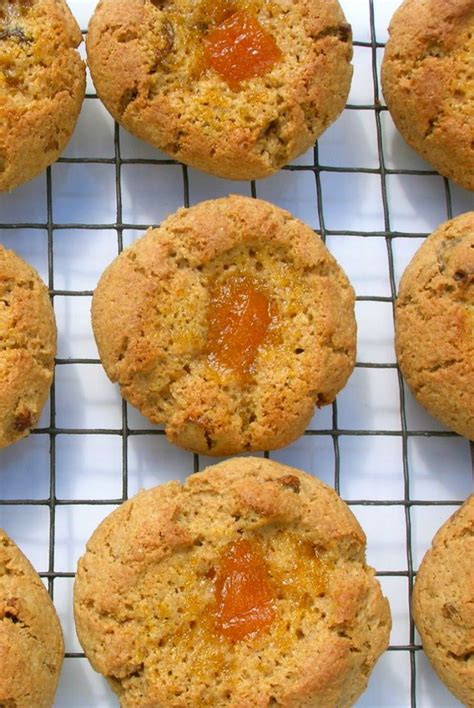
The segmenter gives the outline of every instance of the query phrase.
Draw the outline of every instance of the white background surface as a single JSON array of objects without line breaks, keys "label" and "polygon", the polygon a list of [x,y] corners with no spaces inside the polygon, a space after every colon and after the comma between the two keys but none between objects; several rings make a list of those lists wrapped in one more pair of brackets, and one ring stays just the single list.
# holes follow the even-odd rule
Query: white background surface
[{"label": "white background surface", "polygon": [[[430,167],[408,148],[397,133],[387,111],[381,111],[379,135],[374,108],[375,89],[372,77],[373,48],[356,45],[350,107],[319,141],[320,172],[315,175],[313,150],[296,160],[301,171],[283,171],[257,184],[257,195],[290,210],[313,227],[329,230],[326,242],[353,282],[358,298],[358,366],[336,404],[317,413],[310,427],[317,434],[304,436],[287,449],[272,453],[271,458],[301,467],[334,486],[338,459],[340,492],[362,524],[368,536],[368,559],[378,570],[393,613],[392,649],[381,658],[358,707],[410,706],[411,681],[407,541],[411,546],[415,571],[434,533],[473,487],[471,450],[468,441],[443,434],[443,428],[420,409],[405,390],[406,435],[402,425],[399,382],[394,360],[392,302],[370,298],[391,298],[389,250],[385,227],[398,234],[391,240],[396,283],[423,236],[448,217],[445,180],[434,174],[387,174],[385,179],[389,220],[385,225],[380,167],[382,153],[387,170],[430,171]],[[128,425],[132,432],[122,441],[122,405],[117,389],[110,384],[98,363],[60,363],[56,369],[54,421],[48,404],[36,434],[0,454],[0,500],[38,500],[38,505],[8,504],[0,507],[0,522],[42,573],[54,572],[54,599],[62,621],[68,654],[81,652],[73,627],[71,604],[72,576],[89,534],[125,494],[172,479],[184,479],[193,469],[193,455],[173,448],[135,411],[126,406]],[[59,331],[58,359],[98,359],[89,321],[90,295],[72,296],[70,292],[92,291],[101,272],[117,253],[116,165],[64,161],[51,167],[52,221],[65,227],[52,230],[53,260],[51,289],[67,292],[53,296]],[[121,171],[122,221],[131,227],[124,232],[125,246],[144,231],[132,227],[156,224],[183,204],[183,169],[179,166],[160,164],[124,164]],[[48,283],[47,179],[45,173],[31,183],[0,199],[0,241],[31,262]],[[98,100],[90,95],[85,101],[77,129],[63,158],[115,158],[114,123]],[[118,704],[104,680],[93,672],[84,658],[67,657],[55,705],[63,707],[114,706]],[[371,37],[369,0],[342,0],[357,42],[386,41],[388,21],[399,0],[373,0],[376,37]],[[415,651],[417,706],[444,708],[460,705],[443,687],[428,666],[422,651]],[[232,183],[189,170],[189,204],[234,192],[250,194],[250,183]],[[119,130],[120,156],[125,159],[165,159],[163,155]],[[449,184],[453,216],[474,207],[473,194]],[[70,6],[85,30],[95,0],[70,0]],[[404,499],[409,492],[411,538],[407,538]],[[58,505],[49,505],[53,467]],[[406,445],[409,488],[404,484],[403,441]],[[122,475],[124,459],[128,468],[128,486],[124,489]],[[73,228],[78,224],[101,224],[107,228]],[[25,227],[11,231],[1,224],[22,223]],[[44,430],[53,423],[58,433],[52,437]],[[384,48],[376,48],[376,60],[379,67]],[[364,172],[331,172],[333,167]],[[88,434],[87,430],[100,428],[103,434]],[[200,457],[200,469],[212,461]],[[86,503],[93,499],[105,501],[98,506]],[[43,224],[45,228],[28,228],[28,224]],[[390,365],[378,369],[364,364]],[[442,505],[422,504],[441,500]]]}]

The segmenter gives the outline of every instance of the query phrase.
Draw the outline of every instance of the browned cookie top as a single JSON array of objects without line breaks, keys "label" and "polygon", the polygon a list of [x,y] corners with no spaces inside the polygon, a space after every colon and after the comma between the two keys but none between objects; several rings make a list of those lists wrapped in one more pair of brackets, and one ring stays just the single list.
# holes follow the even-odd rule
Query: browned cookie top
[{"label": "browned cookie top", "polygon": [[76,49],[82,40],[81,32],[64,0],[3,0],[0,4],[0,191],[7,191],[34,177],[57,158],[71,136],[81,107],[85,89],[85,67]]},{"label": "browned cookie top", "polygon": [[392,19],[382,70],[383,90],[388,107],[396,125],[407,142],[441,173],[468,189],[474,190],[474,3],[470,0],[405,0]]},{"label": "browned cookie top", "polygon": [[15,254],[0,247],[0,448],[10,445],[26,435],[37,422],[49,392],[53,376],[56,341],[56,330],[53,311],[46,287],[35,270]]},{"label": "browned cookie top", "polygon": [[224,706],[244,708],[275,706],[351,706],[365,688],[374,663],[387,646],[390,627],[390,611],[373,571],[365,563],[365,537],[354,516],[334,491],[319,481],[295,469],[265,459],[239,458],[222,463],[189,478],[184,485],[174,482],[140,493],[108,516],[89,540],[86,552],[79,563],[74,596],[76,626],[81,643],[94,668],[105,675],[124,706]]},{"label": "browned cookie top", "polygon": [[413,604],[414,618],[422,639],[424,649],[439,677],[462,703],[470,708],[474,707],[474,497],[472,494],[457,512],[443,525],[434,538],[431,549],[426,553],[417,575],[414,591]]},{"label": "browned cookie top", "polygon": [[[267,176],[307,149],[343,109],[351,81],[351,31],[337,0],[205,0],[101,0],[90,23],[87,39],[88,61],[98,94],[114,117],[131,132],[187,164],[223,177],[245,179]],[[230,35],[240,47],[239,57],[231,56],[231,79],[222,69],[220,62],[228,49],[225,38]],[[244,68],[243,79],[237,81],[233,72],[237,65]]]},{"label": "browned cookie top", "polygon": [[419,402],[434,416],[450,428],[470,439],[474,439],[474,212],[468,212],[443,224],[428,238],[415,255],[402,277],[396,311],[396,345],[399,364],[411,390]]},{"label": "browned cookie top", "polygon": [[317,235],[307,226],[279,208],[260,200],[234,196],[208,201],[170,216],[158,229],[152,229],[116,259],[103,274],[93,298],[92,313],[94,331],[101,359],[108,376],[120,384],[122,395],[154,423],[165,423],[167,437],[174,443],[194,451],[214,455],[231,454],[245,450],[263,450],[284,446],[304,432],[316,406],[330,404],[353,370],[355,354],[354,292],[343,272]]},{"label": "browned cookie top", "polygon": [[50,597],[36,572],[24,555],[2,529],[0,530],[0,705],[9,708],[50,708],[53,703],[63,659],[64,646],[60,624]]}]

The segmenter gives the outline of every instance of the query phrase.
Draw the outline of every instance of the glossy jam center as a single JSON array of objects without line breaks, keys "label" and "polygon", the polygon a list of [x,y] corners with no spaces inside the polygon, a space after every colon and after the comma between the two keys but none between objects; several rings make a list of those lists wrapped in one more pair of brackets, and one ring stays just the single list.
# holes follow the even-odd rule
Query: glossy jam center
[{"label": "glossy jam center", "polygon": [[215,597],[216,601],[215,626],[217,632],[231,641],[238,641],[264,632],[271,624],[275,615],[273,590],[267,565],[260,546],[257,542],[244,539],[240,539],[226,548],[221,558],[215,581]]},{"label": "glossy jam center", "polygon": [[204,41],[205,50],[209,66],[221,76],[232,88],[236,88],[244,80],[264,75],[281,59],[281,52],[272,36],[264,29],[254,17],[244,11],[238,11],[224,20],[208,34]]},{"label": "glossy jam center", "polygon": [[232,277],[217,285],[211,290],[211,301],[208,313],[208,354],[210,363],[216,368],[233,371],[244,377],[250,374],[259,348],[267,337],[272,320],[272,306],[266,295],[257,289],[257,285],[250,277],[242,275]]}]

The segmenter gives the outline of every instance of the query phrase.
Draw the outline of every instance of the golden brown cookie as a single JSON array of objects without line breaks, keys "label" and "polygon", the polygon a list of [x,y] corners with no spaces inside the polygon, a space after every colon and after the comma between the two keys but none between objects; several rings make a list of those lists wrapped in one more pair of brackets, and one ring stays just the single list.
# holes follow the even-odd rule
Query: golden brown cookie
[{"label": "golden brown cookie", "polygon": [[396,309],[396,347],[399,366],[414,396],[432,415],[461,435],[474,440],[474,212],[468,212],[441,225],[424,243],[412,259],[401,280]]},{"label": "golden brown cookie", "polygon": [[439,677],[456,697],[469,708],[474,707],[474,495],[471,495],[457,512],[445,523],[434,537],[431,549],[425,555],[416,578],[413,599],[413,613],[417,628],[422,638],[423,648]]},{"label": "golden brown cookie", "polygon": [[85,67],[76,49],[82,40],[81,32],[64,0],[3,0],[0,6],[0,191],[8,191],[33,178],[57,159],[72,135],[80,110],[85,90]]},{"label": "golden brown cookie", "polygon": [[154,423],[164,423],[169,441],[188,449],[212,455],[232,454],[244,450],[263,450],[285,446],[303,433],[315,408],[332,402],[354,368],[355,350],[354,292],[341,269],[314,231],[284,211],[264,201],[234,196],[201,203],[190,209],[181,209],[126,250],[105,270],[94,295],[92,307],[93,327],[102,363],[110,379],[120,384],[122,395]]},{"label": "golden brown cookie", "polygon": [[344,107],[352,75],[352,51],[351,30],[337,0],[152,0],[101,0],[90,23],[87,39],[88,62],[98,95],[116,120],[130,132],[188,165],[228,179],[250,179],[268,176],[309,148],[320,134],[335,120]]},{"label": "golden brown cookie", "polygon": [[470,0],[405,0],[394,16],[389,28],[390,38],[386,46],[382,70],[383,93],[392,117],[398,129],[408,144],[441,173],[467,189],[474,190],[474,3]]},{"label": "golden brown cookie", "polygon": [[240,458],[227,461],[188,478],[184,486],[176,481],[142,492],[110,514],[92,536],[79,563],[74,594],[76,629],[85,653],[95,669],[106,677],[124,708],[134,706],[228,706],[236,707],[303,706],[331,707],[352,705],[365,688],[374,664],[387,646],[391,622],[389,606],[372,571],[365,563],[365,537],[353,514],[332,489],[310,475],[262,458]]},{"label": "golden brown cookie", "polygon": [[0,448],[8,446],[28,434],[37,422],[49,393],[53,376],[56,345],[56,330],[53,309],[48,296],[48,290],[35,270],[13,252],[0,246]]},{"label": "golden brown cookie", "polygon": [[36,572],[27,559],[4,531],[0,530],[0,705],[9,708],[48,708],[52,706],[62,665],[64,648],[61,628],[55,609],[45,588]]}]

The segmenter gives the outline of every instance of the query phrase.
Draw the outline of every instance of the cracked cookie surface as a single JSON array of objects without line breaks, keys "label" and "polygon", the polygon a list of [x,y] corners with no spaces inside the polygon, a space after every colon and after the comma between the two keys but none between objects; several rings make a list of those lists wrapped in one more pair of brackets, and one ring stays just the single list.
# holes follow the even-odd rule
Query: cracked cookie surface
[{"label": "cracked cookie surface", "polygon": [[28,434],[38,421],[52,382],[56,344],[56,329],[53,310],[49,298],[47,289],[36,271],[13,252],[0,246],[0,448],[8,446]]},{"label": "cracked cookie surface", "polygon": [[[344,107],[352,75],[352,50],[351,31],[337,0],[222,0],[215,2],[205,0],[101,0],[90,23],[87,39],[88,62],[98,95],[116,120],[132,133],[188,165],[229,179],[250,179],[268,176],[309,148],[320,134],[334,121]],[[246,76],[263,44],[274,43],[273,62],[259,64],[260,74],[243,79],[238,86],[230,86],[212,66],[204,47],[227,27],[226,22],[244,14],[250,24],[259,26],[256,47],[245,43],[245,31],[235,32],[241,51],[232,60],[234,71],[238,59],[247,71],[236,72]],[[226,45],[219,54],[218,67],[223,56],[230,56]]]},{"label": "cracked cookie surface", "polygon": [[444,424],[469,439],[474,440],[474,212],[468,212],[445,223],[429,236],[417,252],[402,277],[396,307],[396,347],[399,366],[413,394],[421,405]]},{"label": "cracked cookie surface", "polygon": [[390,38],[386,46],[382,69],[383,93],[392,117],[398,129],[409,145],[441,173],[467,189],[474,190],[474,5],[472,0],[405,0],[394,16],[389,28]]},{"label": "cracked cookie surface", "polygon": [[27,559],[4,531],[0,529],[0,705],[8,707],[25,708],[50,708],[53,703],[63,659],[64,646],[61,628],[56,612],[49,596],[40,578]]},{"label": "cracked cookie surface", "polygon": [[439,677],[459,700],[469,708],[474,707],[474,495],[471,495],[457,512],[451,516],[434,537],[431,549],[426,553],[416,577],[413,596],[413,613],[417,628],[422,638],[423,648]]},{"label": "cracked cookie surface", "polygon": [[57,159],[72,135],[81,107],[85,90],[85,66],[76,50],[82,40],[81,31],[64,0],[4,0],[0,5],[0,191],[8,191],[33,178]]},{"label": "cracked cookie surface", "polygon": [[[106,677],[123,706],[233,706],[280,706],[333,708],[352,705],[365,688],[376,660],[387,647],[391,623],[389,607],[374,573],[365,560],[365,535],[350,510],[331,488],[306,473],[269,460],[249,457],[229,460],[188,478],[185,484],[173,482],[140,493],[109,515],[89,539],[86,552],[79,562],[74,591],[74,607],[77,633],[91,665]],[[222,634],[222,583],[228,587],[226,616],[230,624],[256,617],[259,607],[266,605],[265,625],[239,637]],[[249,558],[229,569],[229,548],[257,548],[258,570],[249,566]],[[242,588],[242,575],[253,585],[232,598],[232,582]]]},{"label": "cracked cookie surface", "polygon": [[[120,384],[122,396],[156,424],[165,424],[168,440],[184,448],[210,455],[232,454],[245,450],[264,450],[285,446],[302,434],[316,407],[331,403],[353,370],[355,354],[354,292],[341,268],[312,229],[282,210],[264,201],[233,195],[180,210],[125,250],[103,273],[93,297],[92,322],[101,359],[109,379]],[[222,292],[231,300],[223,306]]]}]

